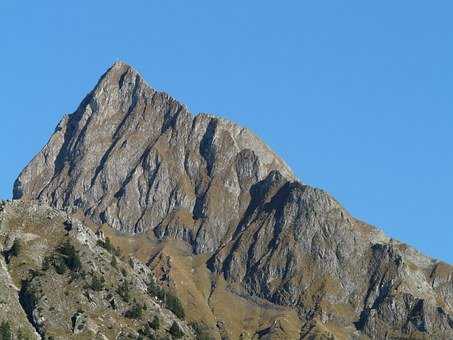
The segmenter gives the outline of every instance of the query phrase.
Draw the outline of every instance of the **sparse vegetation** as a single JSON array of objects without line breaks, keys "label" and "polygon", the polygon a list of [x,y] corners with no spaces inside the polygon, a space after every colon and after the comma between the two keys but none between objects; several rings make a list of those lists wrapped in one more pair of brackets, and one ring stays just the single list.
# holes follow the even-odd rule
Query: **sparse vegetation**
[{"label": "sparse vegetation", "polygon": [[19,328],[17,334],[17,339],[20,340],[30,340],[32,339],[32,335],[31,337],[30,332],[23,330],[25,329]]},{"label": "sparse vegetation", "polygon": [[118,295],[122,298],[124,302],[129,302],[130,300],[130,290],[128,282],[125,279],[122,284],[118,287],[117,291]]},{"label": "sparse vegetation", "polygon": [[125,268],[121,268],[121,274],[124,276],[122,277],[127,277],[127,272]]},{"label": "sparse vegetation", "polygon": [[0,325],[0,340],[12,340],[13,338],[13,334],[11,328],[10,322],[8,321],[3,321]]},{"label": "sparse vegetation", "polygon": [[176,321],[174,321],[169,331],[169,332],[173,337],[177,339],[183,337],[184,335],[180,327]]},{"label": "sparse vegetation", "polygon": [[75,248],[68,239],[57,248],[55,253],[51,255],[45,256],[42,263],[42,270],[46,271],[53,265],[56,272],[61,275],[66,273],[68,269],[71,271],[71,280],[73,281],[86,276],[82,269],[82,265],[78,251]]},{"label": "sparse vegetation", "polygon": [[142,317],[144,308],[143,305],[140,304],[135,301],[132,307],[127,311],[126,310],[125,316],[128,318],[134,319],[138,319]]},{"label": "sparse vegetation", "polygon": [[194,323],[191,325],[196,335],[196,339],[199,340],[214,340],[215,338],[210,335],[209,329],[205,324],[201,323]]},{"label": "sparse vegetation", "polygon": [[106,241],[99,240],[97,241],[97,245],[105,249],[110,253],[115,256],[120,256],[121,254],[120,250],[119,248],[115,248],[110,239],[108,237],[104,240]]},{"label": "sparse vegetation", "polygon": [[[101,312],[120,322],[108,323],[109,332],[117,334],[127,328],[123,333],[127,338],[158,339],[177,339],[168,332],[174,319],[179,327],[174,326],[172,331],[178,338],[181,330],[185,333],[186,323],[168,315],[169,311],[161,313],[166,304],[168,294],[165,286],[153,282],[150,286],[150,292],[154,289],[161,299],[159,308],[155,303],[154,298],[141,291],[143,279],[148,284],[147,271],[135,256],[130,260],[129,253],[120,258],[97,247],[86,246],[71,234],[61,228],[61,220],[59,216],[54,221],[48,218],[46,210],[43,218],[37,219],[36,226],[29,224],[29,220],[17,224],[25,226],[23,232],[29,232],[28,227],[36,229],[37,237],[25,242],[24,236],[18,235],[22,243],[22,252],[13,249],[12,254],[20,254],[18,259],[13,257],[8,269],[20,290],[17,293],[20,306],[10,306],[4,312],[1,305],[9,302],[0,296],[0,322],[7,319],[6,312],[11,312],[15,319],[9,319],[12,336],[5,338],[15,340],[30,340],[36,337],[34,329],[46,340],[52,336],[56,338],[89,337],[82,323],[84,318],[91,323],[103,327],[103,320],[93,317],[99,313],[99,308],[106,308]],[[78,318],[76,326],[73,322],[74,312],[85,314]],[[129,262],[135,263],[135,270],[131,269]],[[88,245],[97,240],[93,238],[88,240]],[[13,240],[11,238],[8,249],[12,248]],[[25,313],[15,315],[21,308]],[[78,281],[72,281],[73,277],[79,277]],[[75,311],[82,307],[85,312]],[[90,232],[87,237],[92,237]]]},{"label": "sparse vegetation", "polygon": [[96,291],[100,291],[104,288],[105,280],[105,279],[102,275],[92,274],[91,283],[89,286],[92,290]]},{"label": "sparse vegetation", "polygon": [[151,295],[153,295],[162,300],[164,300],[165,296],[165,291],[158,285],[157,284],[151,276],[149,283],[148,284],[148,293]]},{"label": "sparse vegetation", "polygon": [[158,316],[154,316],[153,320],[149,324],[151,328],[155,330],[159,330],[160,326],[160,320]]},{"label": "sparse vegetation", "polygon": [[178,297],[163,289],[155,282],[153,278],[150,278],[148,285],[148,293],[155,296],[164,302],[166,307],[174,313],[178,318],[183,319],[185,315],[184,309]]},{"label": "sparse vegetation", "polygon": [[58,252],[61,256],[64,262],[68,269],[72,271],[80,271],[82,266],[80,258],[78,252],[75,248],[70,242],[71,241],[67,240],[57,249]]},{"label": "sparse vegetation", "polygon": [[173,295],[169,293],[167,293],[165,303],[167,308],[173,312],[178,318],[183,319],[184,319],[185,315],[185,313],[182,305],[178,297]]},{"label": "sparse vegetation", "polygon": [[117,260],[115,255],[112,255],[111,264],[112,267],[116,269],[117,267]]},{"label": "sparse vegetation", "polygon": [[139,338],[137,339],[144,339],[155,340],[156,338],[153,331],[151,329],[149,325],[144,325],[143,329],[141,329],[138,331],[139,335]]}]

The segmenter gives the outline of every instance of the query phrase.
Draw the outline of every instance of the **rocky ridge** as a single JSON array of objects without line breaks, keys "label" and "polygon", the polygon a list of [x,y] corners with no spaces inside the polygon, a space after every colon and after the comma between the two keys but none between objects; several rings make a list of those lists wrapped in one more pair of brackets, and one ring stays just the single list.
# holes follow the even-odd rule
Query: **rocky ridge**
[{"label": "rocky ridge", "polygon": [[[232,336],[217,325],[232,324],[209,299],[217,284],[224,282],[226,291],[246,300],[294,310],[300,323],[297,338],[336,338],[343,339],[378,338],[417,338],[444,339],[453,338],[453,267],[424,256],[408,246],[387,237],[375,228],[355,219],[334,199],[324,191],[306,185],[298,181],[286,164],[251,132],[223,119],[204,114],[193,116],[186,107],[167,95],[150,88],[139,74],[129,66],[120,62],[110,68],[73,114],[64,117],[46,146],[21,173],[14,186],[14,198],[49,205],[72,214],[78,214],[98,225],[105,225],[124,233],[143,235],[158,243],[176,239],[187,247],[187,257],[204,258],[206,282],[211,284],[214,289],[197,303],[211,313],[214,337]],[[274,332],[280,322],[272,317],[252,331],[254,338],[284,338],[282,333]],[[159,269],[161,259],[176,256],[162,253],[162,248],[149,259]],[[195,296],[198,286],[187,295]],[[175,290],[184,288],[175,281]]]}]

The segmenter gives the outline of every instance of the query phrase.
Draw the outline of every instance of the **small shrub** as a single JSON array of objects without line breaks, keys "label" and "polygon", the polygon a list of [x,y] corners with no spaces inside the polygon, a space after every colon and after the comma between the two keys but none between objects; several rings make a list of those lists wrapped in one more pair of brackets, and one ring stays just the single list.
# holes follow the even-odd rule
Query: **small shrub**
[{"label": "small shrub", "polygon": [[32,338],[32,337],[29,331],[27,331],[21,328],[18,329],[17,338],[19,340],[31,340]]},{"label": "small shrub", "polygon": [[70,242],[71,241],[67,240],[58,248],[58,251],[63,258],[66,265],[71,271],[80,271],[82,266],[80,258],[75,248]]},{"label": "small shrub", "polygon": [[138,331],[142,339],[155,340],[156,340],[156,338],[153,331],[151,329],[149,325],[145,325],[143,329],[141,329]]},{"label": "small shrub", "polygon": [[128,282],[125,279],[122,284],[118,287],[117,291],[118,295],[122,298],[124,302],[129,302],[130,300],[130,290]]},{"label": "small shrub", "polygon": [[178,318],[182,319],[186,316],[182,305],[178,297],[162,289],[151,277],[147,288],[148,294],[155,296],[164,301],[166,307],[174,313]]},{"label": "small shrub", "polygon": [[169,332],[173,337],[177,339],[180,338],[184,336],[184,334],[176,321],[174,321],[169,331]]},{"label": "small shrub", "polygon": [[147,288],[148,294],[153,295],[157,297],[162,300],[164,300],[165,296],[165,291],[158,285],[156,283],[153,278],[151,278]]},{"label": "small shrub", "polygon": [[92,290],[97,291],[101,291],[104,287],[105,282],[105,278],[101,275],[99,275],[93,274],[90,286],[89,286]]},{"label": "small shrub", "polygon": [[158,316],[155,316],[152,321],[152,322],[149,323],[149,325],[151,328],[155,330],[159,330],[160,326],[160,318],[159,320]]},{"label": "small shrub", "polygon": [[127,312],[126,310],[125,316],[128,318],[134,319],[138,319],[142,317],[143,315],[143,306],[139,304],[136,302],[134,302],[134,304]]},{"label": "small shrub", "polygon": [[84,271],[80,270],[81,271],[71,271],[70,276],[70,280],[69,282],[71,283],[78,280],[87,278],[86,277],[86,273]]},{"label": "small shrub", "polygon": [[112,267],[116,269],[117,267],[117,260],[115,255],[112,255],[111,264]]},{"label": "small shrub", "polygon": [[47,256],[45,257],[44,258],[42,264],[42,269],[43,271],[47,271],[53,263],[53,258],[51,256]]},{"label": "small shrub", "polygon": [[0,340],[12,340],[13,338],[13,336],[10,323],[9,321],[3,321],[0,325]]},{"label": "small shrub", "polygon": [[167,293],[166,298],[166,307],[174,313],[178,318],[182,319],[185,317],[185,313],[182,305],[178,297],[175,296],[169,293]]},{"label": "small shrub", "polygon": [[64,259],[63,259],[59,257],[54,259],[53,264],[56,272],[61,275],[65,273],[67,268]]},{"label": "small shrub", "polygon": [[119,247],[117,248],[115,248],[111,242],[111,241],[108,237],[104,240],[106,241],[99,240],[97,241],[97,245],[105,249],[110,253],[113,255],[118,256],[120,256],[120,251]]},{"label": "small shrub", "polygon": [[201,323],[194,323],[193,322],[192,327],[196,335],[196,339],[199,340],[214,340],[215,338],[210,335],[209,329],[205,324]]}]

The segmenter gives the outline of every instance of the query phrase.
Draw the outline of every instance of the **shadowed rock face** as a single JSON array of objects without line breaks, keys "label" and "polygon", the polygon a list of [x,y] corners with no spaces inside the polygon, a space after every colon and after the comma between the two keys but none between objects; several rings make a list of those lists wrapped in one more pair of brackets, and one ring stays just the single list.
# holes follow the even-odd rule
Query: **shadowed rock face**
[{"label": "shadowed rock face", "polygon": [[26,200],[37,200],[60,209],[80,211],[97,223],[105,223],[122,232],[136,233],[152,231],[158,239],[180,239],[187,242],[195,253],[209,253],[208,265],[211,271],[221,273],[232,289],[242,295],[265,299],[275,304],[295,307],[304,325],[301,331],[301,338],[334,335],[341,338],[453,338],[453,268],[447,264],[427,258],[410,247],[388,238],[378,230],[353,218],[328,193],[299,183],[286,164],[251,132],[225,120],[208,115],[191,115],[186,108],[167,95],[151,89],[132,68],[122,63],[116,63],[102,78],[76,111],[62,120],[49,142],[23,171],[15,183],[14,197]]},{"label": "shadowed rock face", "polygon": [[266,299],[280,305],[295,306],[303,320],[309,320],[302,333],[309,337],[317,322],[325,324],[332,323],[343,328],[347,339],[366,335],[372,338],[432,338],[447,339],[453,336],[452,308],[453,304],[453,268],[443,263],[427,258],[406,245],[387,238],[376,229],[354,219],[327,193],[296,182],[288,182],[275,170],[264,180],[254,185],[251,190],[252,200],[245,216],[231,242],[221,248],[210,258],[209,265],[212,271],[221,272],[234,289]]}]

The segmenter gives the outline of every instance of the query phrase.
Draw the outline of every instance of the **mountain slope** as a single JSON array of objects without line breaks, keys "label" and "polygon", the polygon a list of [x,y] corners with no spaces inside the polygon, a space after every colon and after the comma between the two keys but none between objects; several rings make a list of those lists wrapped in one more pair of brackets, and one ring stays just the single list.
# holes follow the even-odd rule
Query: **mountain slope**
[{"label": "mountain slope", "polygon": [[[96,233],[79,221],[58,210],[33,203],[29,204],[17,201],[5,203],[0,210],[1,231],[0,238],[0,248],[3,254],[7,254],[15,241],[20,245],[19,250],[12,256],[5,256],[6,261],[0,257],[0,286],[5,276],[9,281],[5,290],[2,286],[1,295],[10,297],[1,300],[5,307],[0,308],[0,320],[10,322],[12,331],[16,336],[23,335],[23,339],[41,338],[46,339],[124,339],[137,338],[140,332],[148,331],[156,336],[166,336],[174,321],[178,324],[186,339],[193,339],[194,335],[192,329],[167,308],[165,303],[153,297],[147,288],[153,277],[149,268],[135,258],[129,258],[120,252],[105,247],[105,239],[101,233]],[[159,317],[160,327],[155,330],[149,329],[148,321],[152,321],[154,317]]]},{"label": "mountain slope", "polygon": [[[124,63],[116,63],[104,75],[76,111],[62,120],[47,145],[21,173],[14,186],[14,198],[26,201],[37,201],[82,217],[98,225],[103,224],[116,231],[139,235],[153,241],[156,245],[142,244],[137,249],[164,281],[170,279],[186,305],[196,305],[190,318],[198,320],[196,313],[203,314],[216,336],[239,336],[244,328],[255,337],[284,338],[298,324],[300,338],[327,337],[348,338],[453,338],[453,270],[451,266],[426,257],[407,246],[388,238],[375,228],[355,219],[326,192],[303,184],[297,180],[285,163],[251,132],[223,119],[203,114],[194,116],[182,105],[167,95],[151,89],[136,71]],[[255,305],[263,316],[265,309],[273,311],[252,327],[229,316],[240,299]],[[159,247],[160,242],[174,240],[185,249],[182,258],[171,243],[168,247]],[[199,280],[192,285],[182,284],[171,276]],[[298,315],[286,329],[281,320],[293,320],[289,308]],[[283,317],[277,317],[279,308],[284,308]],[[226,323],[235,331],[223,330]],[[203,279],[190,274],[196,271]],[[222,303],[220,296],[229,297]]]}]

